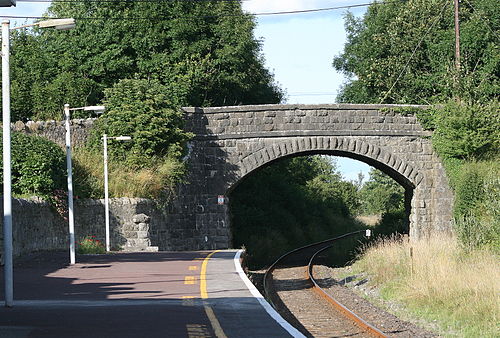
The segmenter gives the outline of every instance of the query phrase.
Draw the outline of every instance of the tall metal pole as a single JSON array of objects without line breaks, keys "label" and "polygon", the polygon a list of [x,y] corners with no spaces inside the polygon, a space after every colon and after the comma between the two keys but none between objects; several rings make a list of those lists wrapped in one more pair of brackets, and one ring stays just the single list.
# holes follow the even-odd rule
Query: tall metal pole
[{"label": "tall metal pole", "polygon": [[67,173],[68,197],[68,220],[69,224],[70,260],[71,265],[75,264],[75,241],[74,224],[73,201],[73,193],[72,170],[71,147],[70,122],[70,111],[69,104],[65,104],[64,109],[65,115],[66,137],[66,151]]},{"label": "tall metal pole", "polygon": [[104,179],[105,201],[105,220],[106,242],[106,251],[109,252],[110,250],[110,237],[109,232],[110,232],[109,209],[109,205],[108,182],[108,166],[107,143],[107,135],[103,133],[103,139],[102,137],[103,142],[104,152]]},{"label": "tall metal pole", "polygon": [[12,225],[12,204],[11,169],[11,143],[10,120],[10,33],[10,21],[5,19],[2,23],[2,89],[3,143],[3,214],[4,254],[4,269],[5,291],[5,307],[13,307],[13,248]]},{"label": "tall metal pole", "polygon": [[455,14],[455,62],[457,71],[460,71],[461,66],[460,55],[460,36],[459,15],[459,0],[454,0]]}]

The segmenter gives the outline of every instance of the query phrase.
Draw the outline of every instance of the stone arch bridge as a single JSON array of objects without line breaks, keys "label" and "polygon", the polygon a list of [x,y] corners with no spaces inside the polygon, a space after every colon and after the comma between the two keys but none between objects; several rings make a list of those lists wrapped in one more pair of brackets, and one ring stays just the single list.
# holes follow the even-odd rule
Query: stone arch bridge
[{"label": "stone arch bridge", "polygon": [[[189,152],[186,158],[189,164],[187,183],[180,187],[178,198],[169,209],[170,245],[177,248],[194,249],[225,248],[231,246],[231,230],[229,212],[229,193],[244,178],[260,168],[285,157],[315,154],[324,154],[347,157],[362,161],[385,172],[405,188],[407,210],[410,221],[410,236],[416,238],[440,231],[451,232],[452,208],[452,194],[441,161],[433,150],[429,139],[430,133],[422,128],[415,116],[398,114],[398,110],[408,106],[335,104],[331,105],[269,105],[204,108],[184,108],[187,120],[186,129],[193,132],[195,136],[189,145]],[[224,204],[219,204],[220,196],[224,196]],[[411,106],[418,109],[426,107]]]}]

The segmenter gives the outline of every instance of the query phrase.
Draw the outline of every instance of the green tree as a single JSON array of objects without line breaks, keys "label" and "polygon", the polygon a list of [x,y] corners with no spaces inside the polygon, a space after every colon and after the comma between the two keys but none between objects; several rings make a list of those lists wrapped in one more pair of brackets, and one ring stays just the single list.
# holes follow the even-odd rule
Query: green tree
[{"label": "green tree", "polygon": [[363,186],[360,191],[360,195],[362,207],[362,212],[366,214],[383,214],[389,212],[394,212],[400,210],[404,211],[404,188],[391,178],[379,170],[371,167],[369,174],[369,179]]},{"label": "green tree", "polygon": [[12,56],[13,86],[13,112],[17,118],[47,118],[59,111],[64,103],[75,105],[86,105],[99,103],[104,97],[104,91],[123,79],[155,79],[164,85],[169,101],[176,105],[194,105],[198,106],[276,103],[282,99],[282,91],[275,85],[272,75],[264,68],[260,42],[253,37],[254,21],[250,15],[243,14],[240,1],[96,1],[85,0],[76,2],[53,2],[49,8],[48,15],[58,17],[73,17],[77,19],[77,28],[66,32],[45,30],[21,31],[13,36]]},{"label": "green tree", "polygon": [[468,0],[461,3],[461,33],[462,67],[460,73],[455,70],[454,61],[454,25],[452,1],[432,0],[410,0],[408,1],[381,1],[369,7],[363,18],[357,19],[349,12],[346,17],[347,42],[342,53],[334,58],[333,65],[336,70],[345,74],[349,79],[342,88],[337,99],[341,102],[370,103],[409,103],[424,104],[440,102],[456,96],[482,102],[497,98],[500,92],[500,47],[499,43],[500,12],[497,0]]},{"label": "green tree", "polygon": [[[12,192],[19,195],[40,196],[50,196],[58,189],[62,189],[65,185],[65,156],[63,150],[56,144],[41,137],[14,132],[12,135],[12,161],[11,165],[12,173]],[[3,170],[0,174],[0,180],[3,175]],[[0,145],[1,151],[2,145]]]}]

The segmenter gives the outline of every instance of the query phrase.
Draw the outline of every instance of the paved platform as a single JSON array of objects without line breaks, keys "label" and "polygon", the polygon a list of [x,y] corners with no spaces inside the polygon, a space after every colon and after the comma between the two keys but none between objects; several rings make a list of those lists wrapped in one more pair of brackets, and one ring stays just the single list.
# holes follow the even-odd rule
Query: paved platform
[{"label": "paved platform", "polygon": [[[238,263],[239,252],[235,250],[212,252],[170,252],[148,253],[124,253],[90,256],[79,256],[75,265],[67,266],[65,254],[27,260],[14,268],[14,308],[0,307],[0,337],[279,337],[302,336],[276,315],[244,276]],[[0,298],[3,304],[3,275],[1,275],[1,289]]]}]

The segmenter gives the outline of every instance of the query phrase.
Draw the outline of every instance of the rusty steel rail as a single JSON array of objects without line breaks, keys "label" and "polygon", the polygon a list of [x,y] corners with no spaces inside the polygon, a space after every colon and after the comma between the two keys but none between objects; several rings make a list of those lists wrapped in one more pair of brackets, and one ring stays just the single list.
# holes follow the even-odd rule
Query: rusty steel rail
[{"label": "rusty steel rail", "polygon": [[312,282],[313,286],[313,290],[336,308],[340,312],[346,317],[353,321],[357,325],[364,330],[373,336],[383,338],[389,337],[381,331],[364,320],[349,309],[344,305],[329,294],[322,288],[318,284],[313,275],[314,260],[319,254],[328,249],[332,248],[335,244],[331,244],[317,251],[311,258],[308,265],[307,270],[307,275],[308,279]]},{"label": "rusty steel rail", "polygon": [[352,321],[362,329],[368,333],[377,337],[387,337],[384,333],[368,323],[324,291],[318,284],[314,278],[312,272],[314,259],[322,252],[334,246],[334,242],[341,239],[364,232],[366,230],[360,230],[348,233],[347,233],[337,237],[318,242],[295,249],[284,254],[277,259],[266,271],[263,281],[263,287],[266,298],[275,309],[276,307],[273,301],[273,295],[270,288],[270,282],[272,278],[272,273],[276,268],[284,259],[289,257],[294,254],[307,249],[313,249],[316,245],[320,247],[312,256],[307,265],[307,277],[313,285],[314,290],[336,308],[339,312]]}]

